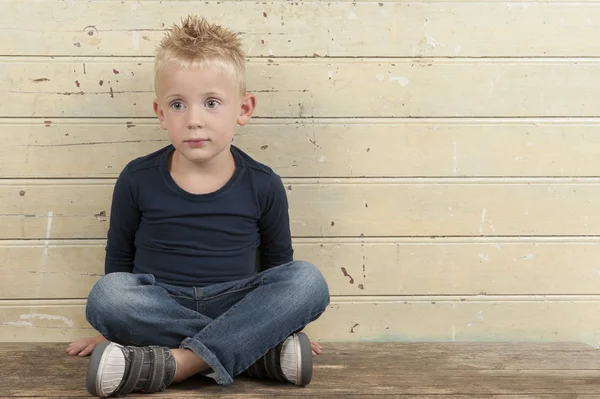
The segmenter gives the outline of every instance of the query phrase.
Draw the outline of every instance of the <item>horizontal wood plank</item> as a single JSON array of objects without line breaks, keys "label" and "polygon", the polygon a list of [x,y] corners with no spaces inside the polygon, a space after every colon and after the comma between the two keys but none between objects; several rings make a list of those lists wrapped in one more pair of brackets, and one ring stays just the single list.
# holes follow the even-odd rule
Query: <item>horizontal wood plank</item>
[{"label": "horizontal wood plank", "polygon": [[[600,271],[596,265],[600,256],[600,239],[574,239],[532,239],[526,240],[490,239],[380,240],[294,239],[295,258],[309,261],[318,266],[327,280],[331,295],[463,295],[600,294]],[[105,240],[88,241],[39,241],[0,241],[0,299],[86,298],[93,285],[104,273]]]},{"label": "horizontal wood plank", "polygon": [[[367,179],[284,180],[289,200],[292,234],[296,237],[426,236],[455,236],[600,235],[600,213],[595,202],[600,195],[600,185],[597,180],[543,179],[532,181],[515,179],[511,180],[417,179]],[[86,180],[79,182],[68,180],[0,180],[0,213],[0,239],[106,238],[114,180]]]},{"label": "horizontal wood plank", "polygon": [[245,50],[249,56],[385,56],[390,57],[451,56],[598,56],[597,49],[592,41],[580,39],[597,35],[599,31],[594,23],[600,16],[600,7],[595,2],[506,2],[502,1],[470,2],[347,1],[327,2],[283,2],[155,1],[97,1],[52,3],[37,0],[3,2],[10,10],[0,14],[0,26],[4,39],[0,44],[0,55],[46,55],[151,56],[167,28],[189,13],[198,13],[241,34]]},{"label": "horizontal wood plank", "polygon": [[[600,168],[600,120],[490,119],[425,119],[421,120],[401,119],[338,120],[334,119],[290,119],[280,120],[258,119],[237,131],[233,142],[257,160],[270,166],[283,177],[364,177],[516,176],[598,176]],[[154,120],[143,119],[117,120],[42,118],[24,120],[0,119],[0,178],[79,178],[116,177],[126,163],[169,144],[167,135]]]},{"label": "horizontal wood plank", "polygon": [[[325,343],[323,355],[313,358],[313,376],[310,384],[300,389],[291,384],[281,384],[266,380],[237,376],[231,385],[223,387],[207,379],[195,378],[171,385],[165,390],[152,394],[152,398],[220,398],[224,399],[309,398],[331,399],[336,398],[373,398],[462,399],[591,399],[598,396],[598,357],[590,347],[584,350],[569,344],[559,343],[547,345],[434,344]],[[4,377],[0,384],[0,393],[5,397],[34,398],[79,398],[90,397],[85,390],[85,378],[89,359],[64,354],[65,345],[53,343],[39,344],[0,344],[0,352],[6,361],[0,363],[0,372]],[[579,365],[579,369],[569,366]],[[32,353],[32,347],[38,351]]]},{"label": "horizontal wood plank", "polygon": [[[269,117],[532,117],[598,116],[600,82],[595,78],[600,72],[600,62],[593,60],[556,59],[552,60],[391,60],[337,60],[253,59],[248,66],[248,88],[257,94],[259,104],[254,116]],[[0,89],[5,95],[0,98],[0,117],[154,117],[151,104],[154,98],[151,60],[99,59],[40,59],[5,58],[0,61],[0,74],[12,78],[0,81]]]},{"label": "horizontal wood plank", "polygon": [[[305,332],[318,341],[442,342],[561,342],[568,341],[584,343],[595,347],[599,347],[598,334],[600,323],[596,316],[600,310],[600,301],[595,297],[499,297],[482,300],[464,300],[464,298],[444,296],[440,297],[394,297],[346,298],[334,297],[330,306],[322,316],[307,327]],[[85,302],[81,300],[41,301],[26,301],[13,300],[0,302],[0,341],[11,342],[65,342],[95,334],[85,319]]]}]

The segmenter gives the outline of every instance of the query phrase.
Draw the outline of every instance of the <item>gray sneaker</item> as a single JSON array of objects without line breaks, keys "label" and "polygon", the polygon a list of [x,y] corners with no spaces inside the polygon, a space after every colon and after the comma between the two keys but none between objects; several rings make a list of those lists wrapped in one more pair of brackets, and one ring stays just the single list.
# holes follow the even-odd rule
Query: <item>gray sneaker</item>
[{"label": "gray sneaker", "polygon": [[280,344],[270,350],[262,357],[246,370],[245,374],[253,378],[271,379],[283,382],[293,383],[298,386],[304,386],[309,384],[312,378],[313,363],[312,358],[312,350],[309,338],[302,332],[293,334]]},{"label": "gray sneaker", "polygon": [[151,393],[162,391],[172,383],[175,376],[176,364],[169,348],[153,346],[143,347],[123,346],[107,341],[97,345],[93,352],[88,367],[86,381],[86,388],[91,395],[100,397],[121,396],[136,392]]}]

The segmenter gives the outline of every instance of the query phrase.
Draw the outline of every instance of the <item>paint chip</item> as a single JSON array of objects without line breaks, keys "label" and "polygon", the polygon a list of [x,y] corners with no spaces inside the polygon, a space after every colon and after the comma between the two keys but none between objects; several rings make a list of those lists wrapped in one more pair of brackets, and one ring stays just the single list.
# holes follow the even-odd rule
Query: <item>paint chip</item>
[{"label": "paint chip", "polygon": [[410,82],[408,78],[404,77],[398,77],[392,76],[394,77],[390,77],[390,81],[394,82],[395,81],[397,82],[403,87],[407,86]]},{"label": "paint chip", "polygon": [[341,271],[342,271],[344,276],[349,278],[349,280],[350,284],[354,284],[354,280],[352,276],[348,274],[348,273],[346,269],[347,268],[341,267]]}]

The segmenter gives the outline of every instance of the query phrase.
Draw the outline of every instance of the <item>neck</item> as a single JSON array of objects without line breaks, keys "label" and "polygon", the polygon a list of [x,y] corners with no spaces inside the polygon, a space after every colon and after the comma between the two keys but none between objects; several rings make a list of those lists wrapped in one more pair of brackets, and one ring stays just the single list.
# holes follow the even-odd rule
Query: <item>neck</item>
[{"label": "neck", "polygon": [[235,168],[235,161],[231,152],[231,146],[228,146],[213,158],[207,161],[198,163],[190,161],[184,157],[176,150],[172,154],[170,165],[170,169],[172,173],[188,175],[218,175],[222,173],[228,173]]}]

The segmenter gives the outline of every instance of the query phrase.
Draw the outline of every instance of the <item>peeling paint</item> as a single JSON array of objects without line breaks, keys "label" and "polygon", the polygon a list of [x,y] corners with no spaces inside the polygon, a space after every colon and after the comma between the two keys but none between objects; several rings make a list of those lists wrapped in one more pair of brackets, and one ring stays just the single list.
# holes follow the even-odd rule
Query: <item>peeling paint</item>
[{"label": "peeling paint", "polygon": [[395,82],[397,82],[403,87],[407,86],[410,82],[410,81],[408,78],[404,77],[400,77],[392,76],[391,78],[390,76],[390,81]]},{"label": "peeling paint", "polygon": [[487,212],[487,209],[483,207],[481,215],[481,219],[479,228],[479,232],[482,233],[483,233],[483,225],[484,225]]},{"label": "peeling paint", "polygon": [[437,42],[432,36],[428,35],[426,35],[426,41],[429,46],[433,48],[440,47],[445,47],[445,44]]},{"label": "peeling paint", "polygon": [[14,322],[8,321],[10,322],[0,322],[0,326],[4,326],[23,327],[28,327],[32,326],[32,323],[28,321],[18,321]]},{"label": "peeling paint", "polygon": [[74,322],[71,320],[63,316],[52,315],[48,314],[33,313],[31,314],[26,314],[20,315],[20,318],[24,320],[40,319],[41,320],[53,320],[62,321],[63,323],[69,327],[74,327]]},{"label": "peeling paint", "polygon": [[140,41],[140,35],[139,31],[132,31],[132,41],[133,49],[138,50],[140,46],[139,47]]},{"label": "peeling paint", "polygon": [[456,141],[453,141],[453,169],[454,175],[456,175],[458,174],[457,155],[457,145]]},{"label": "peeling paint", "polygon": [[349,278],[350,280],[349,279],[350,284],[354,284],[354,278],[350,275],[348,273],[345,267],[341,267],[341,271],[342,271],[344,276]]}]

